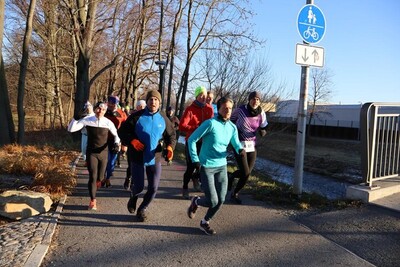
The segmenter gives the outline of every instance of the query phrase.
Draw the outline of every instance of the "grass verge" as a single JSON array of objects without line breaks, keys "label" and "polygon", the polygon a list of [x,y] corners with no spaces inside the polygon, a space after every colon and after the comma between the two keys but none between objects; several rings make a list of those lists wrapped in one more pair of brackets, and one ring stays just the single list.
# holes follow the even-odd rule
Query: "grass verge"
[{"label": "grass verge", "polygon": [[[340,200],[330,200],[317,194],[312,194],[304,193],[299,196],[293,193],[293,188],[289,185],[273,180],[268,174],[255,171],[254,170],[243,190],[243,193],[252,195],[256,199],[280,209],[311,212],[318,211],[324,211],[336,209],[340,209],[362,205],[361,201],[347,200],[344,199]],[[174,154],[175,159],[181,162],[185,162],[184,148],[184,144],[177,144]],[[233,172],[238,168],[233,164],[228,166],[228,172]]]}]

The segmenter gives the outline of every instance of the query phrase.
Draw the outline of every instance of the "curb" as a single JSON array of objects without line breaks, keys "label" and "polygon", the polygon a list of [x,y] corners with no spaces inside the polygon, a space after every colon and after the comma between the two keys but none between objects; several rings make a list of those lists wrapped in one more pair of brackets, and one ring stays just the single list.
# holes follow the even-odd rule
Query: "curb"
[{"label": "curb", "polygon": [[[40,267],[43,260],[48,251],[60,216],[67,198],[67,195],[64,195],[60,200],[55,211],[47,222],[40,221],[41,225],[45,223],[48,225],[44,228],[46,229],[43,236],[41,243],[36,245],[32,252],[29,256],[26,262],[25,261],[24,267],[31,267],[35,266]],[[71,172],[75,172],[78,161],[79,163],[80,155],[75,160],[71,162]]]},{"label": "curb", "polygon": [[53,235],[54,235],[57,224],[67,198],[65,194],[60,200],[55,211],[52,215],[49,221],[45,222],[40,222],[41,224],[46,223],[47,225],[45,232],[42,239],[41,243],[36,245],[34,249],[23,266],[27,267],[40,266],[50,246]]}]

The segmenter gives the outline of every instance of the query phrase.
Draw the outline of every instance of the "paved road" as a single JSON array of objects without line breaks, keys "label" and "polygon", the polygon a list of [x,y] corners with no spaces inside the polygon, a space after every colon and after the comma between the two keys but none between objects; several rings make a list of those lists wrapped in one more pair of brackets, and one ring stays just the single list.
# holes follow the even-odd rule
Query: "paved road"
[{"label": "paved road", "polygon": [[[320,219],[319,214],[290,218],[285,212],[252,199],[248,196],[244,196],[244,205],[225,204],[212,222],[212,226],[218,233],[214,236],[206,236],[198,227],[200,218],[205,214],[205,209],[200,207],[196,218],[192,220],[187,217],[186,211],[190,201],[181,199],[180,190],[184,166],[175,163],[171,166],[164,166],[159,192],[149,209],[151,221],[144,223],[138,222],[134,215],[128,213],[126,206],[129,193],[122,188],[124,173],[124,169],[117,169],[112,188],[102,189],[98,192],[98,211],[87,211],[88,193],[86,188],[87,178],[87,171],[80,167],[76,168],[79,174],[77,190],[73,195],[68,197],[49,250],[41,266],[251,266],[373,266],[372,260],[367,261],[361,252],[356,254],[332,241],[330,230],[325,233],[326,238],[305,226],[308,221],[312,222]],[[399,260],[398,251],[393,255],[394,262]]]}]

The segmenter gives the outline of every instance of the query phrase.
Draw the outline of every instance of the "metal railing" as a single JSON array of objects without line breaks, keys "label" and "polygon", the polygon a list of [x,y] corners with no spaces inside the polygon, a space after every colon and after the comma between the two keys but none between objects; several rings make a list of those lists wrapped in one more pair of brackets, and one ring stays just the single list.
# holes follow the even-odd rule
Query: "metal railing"
[{"label": "metal railing", "polygon": [[362,173],[363,181],[371,188],[374,181],[397,177],[400,175],[400,103],[365,103],[362,107],[360,114],[361,138],[361,147],[362,145],[361,158]]}]

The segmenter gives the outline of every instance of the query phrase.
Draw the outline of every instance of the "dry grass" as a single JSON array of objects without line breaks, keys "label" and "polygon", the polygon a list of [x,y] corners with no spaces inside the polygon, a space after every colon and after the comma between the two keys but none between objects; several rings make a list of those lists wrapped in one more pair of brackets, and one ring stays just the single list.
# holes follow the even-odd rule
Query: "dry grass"
[{"label": "dry grass", "polygon": [[[53,200],[57,200],[62,196],[66,194],[70,194],[76,183],[76,176],[71,170],[70,163],[77,157],[79,153],[75,151],[70,151],[60,150],[54,147],[66,142],[62,137],[52,132],[52,135],[39,139],[46,142],[38,142],[38,139],[30,140],[31,144],[37,142],[36,145],[28,145],[24,146],[18,145],[9,145],[3,146],[0,150],[0,171],[1,175],[0,184],[0,191],[15,189],[20,189],[21,186],[34,191],[49,193]],[[55,146],[47,145],[52,142]]]}]

